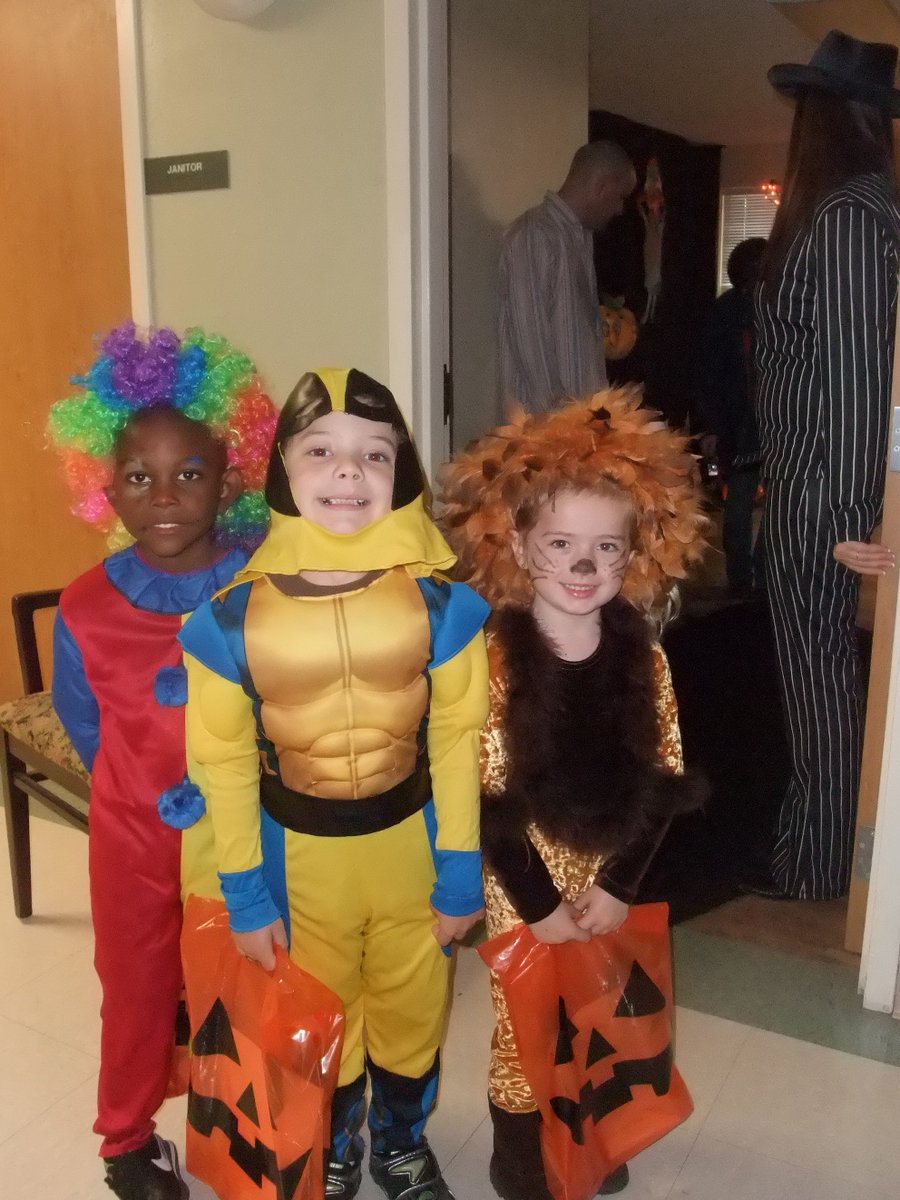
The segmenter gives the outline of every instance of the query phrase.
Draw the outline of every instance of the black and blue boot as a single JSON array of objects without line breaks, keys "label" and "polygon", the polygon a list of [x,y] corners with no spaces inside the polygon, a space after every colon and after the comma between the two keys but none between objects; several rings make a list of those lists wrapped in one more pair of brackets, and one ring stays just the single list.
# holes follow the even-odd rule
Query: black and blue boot
[{"label": "black and blue boot", "polygon": [[424,1124],[436,1100],[439,1075],[439,1056],[436,1055],[431,1067],[419,1078],[397,1075],[368,1061],[372,1090],[369,1123],[371,1137],[370,1174],[389,1200],[455,1200],[443,1178],[437,1161],[424,1136]]},{"label": "black and blue boot", "polygon": [[366,1076],[362,1073],[357,1079],[336,1089],[332,1102],[332,1138],[325,1169],[325,1200],[353,1200],[361,1184],[364,1143],[360,1133],[365,1117],[365,1100]]}]

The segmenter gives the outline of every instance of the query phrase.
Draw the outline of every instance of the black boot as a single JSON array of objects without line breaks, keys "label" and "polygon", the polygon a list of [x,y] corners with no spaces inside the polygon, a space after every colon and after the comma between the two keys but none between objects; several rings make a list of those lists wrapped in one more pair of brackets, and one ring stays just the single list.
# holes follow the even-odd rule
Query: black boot
[{"label": "black boot", "polygon": [[135,1150],[114,1156],[103,1158],[106,1170],[105,1182],[119,1200],[189,1200],[189,1190],[180,1173],[176,1147],[154,1133],[147,1143]]},{"label": "black boot", "polygon": [[368,1117],[371,1151],[378,1155],[415,1148],[422,1140],[425,1122],[433,1107],[436,1099],[440,1069],[439,1055],[436,1054],[431,1066],[419,1077],[406,1076],[390,1071],[367,1059],[367,1066],[371,1083],[371,1101]]},{"label": "black boot", "polygon": [[[493,1150],[489,1170],[490,1181],[500,1200],[554,1200],[547,1185],[540,1145],[540,1130],[542,1122],[541,1112],[511,1113],[488,1101],[493,1127]],[[623,1164],[604,1179],[597,1193],[598,1197],[621,1192],[629,1182],[628,1164]]]},{"label": "black boot", "polygon": [[361,1166],[365,1144],[359,1134],[365,1118],[365,1099],[366,1077],[364,1073],[348,1084],[337,1087],[332,1100],[332,1116],[331,1121],[332,1139],[325,1165],[325,1200],[353,1200],[361,1184]]},{"label": "black boot", "polygon": [[419,1077],[399,1075],[367,1060],[372,1094],[368,1121],[370,1133],[370,1174],[389,1200],[453,1200],[453,1196],[442,1176],[439,1166],[424,1136],[424,1125],[435,1101],[439,1078],[439,1055],[436,1054],[431,1066]]},{"label": "black boot", "polygon": [[626,1188],[629,1182],[629,1170],[626,1162],[612,1172],[607,1177],[603,1182],[598,1191],[596,1196],[605,1196],[619,1193]]},{"label": "black boot", "polygon": [[500,1200],[554,1200],[547,1187],[540,1147],[541,1116],[539,1112],[511,1113],[488,1101],[493,1128],[493,1150],[489,1170],[490,1181]]}]

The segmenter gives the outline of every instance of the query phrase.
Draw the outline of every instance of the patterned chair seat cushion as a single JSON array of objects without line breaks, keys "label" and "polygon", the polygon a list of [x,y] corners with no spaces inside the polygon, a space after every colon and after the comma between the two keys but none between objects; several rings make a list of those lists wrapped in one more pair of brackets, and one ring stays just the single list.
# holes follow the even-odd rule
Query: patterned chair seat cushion
[{"label": "patterned chair seat cushion", "polygon": [[55,763],[89,783],[90,775],[77,754],[54,709],[50,692],[45,691],[27,695],[22,698],[0,704],[0,726],[8,733]]}]

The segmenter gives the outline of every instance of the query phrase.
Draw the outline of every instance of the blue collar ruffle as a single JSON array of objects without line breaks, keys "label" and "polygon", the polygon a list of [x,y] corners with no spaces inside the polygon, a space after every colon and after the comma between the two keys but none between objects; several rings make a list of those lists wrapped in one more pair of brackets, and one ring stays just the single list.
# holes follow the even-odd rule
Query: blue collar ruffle
[{"label": "blue collar ruffle", "polygon": [[238,547],[231,550],[209,567],[199,571],[181,574],[169,574],[150,566],[139,557],[136,547],[132,545],[109,556],[103,564],[107,576],[112,584],[131,604],[140,609],[163,614],[183,614],[191,612],[232,580],[236,572],[245,566],[249,555]]}]

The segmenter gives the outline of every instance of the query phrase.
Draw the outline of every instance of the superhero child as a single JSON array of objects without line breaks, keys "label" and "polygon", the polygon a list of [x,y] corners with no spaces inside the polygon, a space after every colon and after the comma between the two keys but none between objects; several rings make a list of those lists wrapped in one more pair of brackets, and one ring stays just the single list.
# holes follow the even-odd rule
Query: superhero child
[{"label": "superhero child", "polygon": [[339,1084],[332,1105],[332,1142],[325,1195],[349,1200],[360,1187],[366,1080],[370,1078],[370,1173],[391,1200],[453,1200],[422,1131],[437,1091],[449,943],[469,929],[483,912],[478,835],[478,733],[487,713],[487,666],[482,629],[488,607],[471,589],[439,578],[455,559],[425,510],[425,479],[392,392],[358,370],[324,369],[302,375],[280,415],[265,488],[272,513],[271,533],[232,586],[189,619],[182,634],[189,672],[188,735],[191,752],[205,770],[207,800],[216,833],[221,883],[238,949],[267,968],[274,962],[273,942],[289,943],[292,958],[341,996],[346,1020]]},{"label": "superhero child", "polygon": [[182,340],[171,329],[159,329],[141,340],[130,321],[109,333],[86,376],[72,378],[83,390],[51,408],[49,430],[75,494],[74,513],[105,529],[117,521],[134,541],[74,581],[62,593],[54,636],[53,702],[82,760],[92,773],[89,856],[95,961],[103,992],[97,1131],[101,1136],[107,1184],[120,1200],[171,1200],[188,1197],[173,1145],[155,1134],[153,1116],[167,1095],[182,980],[180,952],[182,848],[198,831],[187,827],[202,813],[202,798],[187,781],[185,751],[186,677],[177,636],[184,616],[229,581],[264,535],[268,516],[261,489],[275,414],[250,361],[223,340],[192,329]]},{"label": "superhero child", "polygon": [[[482,735],[482,829],[488,933],[493,936],[525,920],[539,941],[585,941],[622,924],[646,866],[673,814],[695,806],[695,788],[682,777],[676,709],[666,661],[647,617],[662,608],[673,583],[702,552],[701,517],[684,438],[669,432],[632,392],[610,391],[540,416],[519,417],[473,444],[443,471],[444,519],[464,577],[498,610],[488,631],[491,713]],[[502,1200],[551,1200],[540,1155],[540,1114],[520,1065],[500,984],[491,979],[497,1023],[492,1045],[488,1095],[495,1139],[489,1178]],[[627,1164],[599,1183],[601,1196],[620,1190],[629,1182]]]}]

